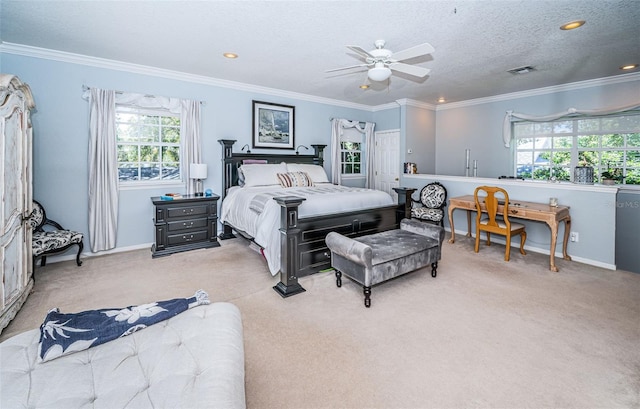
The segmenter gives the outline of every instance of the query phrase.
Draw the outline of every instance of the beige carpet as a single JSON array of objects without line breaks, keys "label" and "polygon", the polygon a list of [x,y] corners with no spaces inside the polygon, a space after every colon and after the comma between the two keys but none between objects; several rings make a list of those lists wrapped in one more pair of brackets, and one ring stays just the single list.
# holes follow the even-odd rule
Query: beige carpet
[{"label": "beige carpet", "polygon": [[247,406],[251,408],[640,408],[640,275],[622,271],[611,271],[560,259],[558,274],[548,271],[548,256],[532,253],[522,256],[515,250],[509,263],[503,261],[504,246],[495,244],[475,255],[471,239],[459,239],[454,245],[445,242],[437,278],[432,278],[427,268],[373,288],[371,309],[364,308],[361,287],[347,279],[338,290],[333,273],[322,273],[300,279],[307,292],[283,300],[271,287],[279,280],[270,276],[263,260],[240,239],[224,241],[221,248],[194,251],[152,260],[149,249],[86,259],[83,267],[76,267],[72,260],[37,268],[35,289],[14,321],[2,332],[1,339],[38,326],[49,308],[58,307],[65,313],[95,308],[119,307],[190,295],[199,288],[206,289],[212,300],[231,301],[242,310],[245,336]]}]

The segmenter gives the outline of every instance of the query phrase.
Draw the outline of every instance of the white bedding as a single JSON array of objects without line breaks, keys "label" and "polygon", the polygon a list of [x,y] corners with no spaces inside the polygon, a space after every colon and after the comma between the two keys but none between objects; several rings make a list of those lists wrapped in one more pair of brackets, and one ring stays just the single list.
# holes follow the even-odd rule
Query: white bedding
[{"label": "white bedding", "polygon": [[[267,198],[265,194],[284,196],[299,196],[306,199],[299,207],[299,218],[310,217],[393,205],[394,201],[390,195],[378,190],[340,186],[327,183],[319,183],[313,187],[283,188],[278,185],[251,187],[231,187],[223,201],[220,218],[222,222],[226,222],[253,237],[255,242],[262,247],[270,271],[273,276],[280,271],[280,242],[279,233],[281,208],[273,198]],[[249,208],[253,200],[254,205]],[[263,207],[262,213],[258,211]]]}]

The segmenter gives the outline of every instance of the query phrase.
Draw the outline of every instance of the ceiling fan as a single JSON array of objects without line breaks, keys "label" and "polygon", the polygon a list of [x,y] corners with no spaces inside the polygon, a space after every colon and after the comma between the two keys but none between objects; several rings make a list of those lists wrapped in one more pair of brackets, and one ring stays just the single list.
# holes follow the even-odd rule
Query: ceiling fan
[{"label": "ceiling fan", "polygon": [[430,69],[419,67],[400,62],[406,60],[431,53],[436,50],[428,43],[425,43],[394,53],[390,50],[384,48],[385,44],[385,40],[378,40],[374,42],[376,49],[368,52],[358,46],[346,46],[364,59],[366,63],[351,66],[332,69],[325,72],[332,72],[360,67],[370,67],[368,71],[368,77],[373,81],[383,81],[389,78],[393,72],[391,70],[422,78],[430,73]]}]

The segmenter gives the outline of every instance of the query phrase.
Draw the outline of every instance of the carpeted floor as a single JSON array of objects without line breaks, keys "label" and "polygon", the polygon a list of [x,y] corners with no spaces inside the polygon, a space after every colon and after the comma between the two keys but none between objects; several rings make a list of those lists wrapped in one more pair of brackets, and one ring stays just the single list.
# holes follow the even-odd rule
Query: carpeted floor
[{"label": "carpeted floor", "polygon": [[337,289],[333,273],[321,273],[300,279],[307,292],[283,300],[271,287],[279,280],[270,276],[263,260],[240,239],[224,241],[221,248],[193,251],[152,260],[149,249],[86,259],[83,267],[76,267],[72,260],[37,268],[35,289],[13,322],[2,332],[1,339],[39,326],[47,311],[56,306],[66,313],[96,308],[119,307],[190,295],[199,288],[206,290],[213,301],[232,301],[242,311],[245,338],[247,406],[258,408],[640,408],[640,275],[622,271],[612,271],[559,259],[559,274],[548,271],[548,256],[532,253],[525,256],[513,251],[511,262],[503,262],[504,246],[497,244],[474,253],[471,239],[459,238],[454,245],[445,241],[437,278],[432,278],[428,268],[372,288],[372,308],[364,308],[361,287],[348,279]]}]

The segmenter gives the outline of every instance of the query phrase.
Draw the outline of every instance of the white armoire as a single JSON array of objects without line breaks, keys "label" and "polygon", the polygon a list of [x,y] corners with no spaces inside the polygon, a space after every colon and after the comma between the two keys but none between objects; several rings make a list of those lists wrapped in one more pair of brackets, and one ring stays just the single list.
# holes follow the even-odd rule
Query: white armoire
[{"label": "white armoire", "polygon": [[0,197],[0,274],[2,279],[0,290],[0,333],[8,325],[22,306],[33,286],[33,272],[31,249],[31,229],[27,222],[32,206],[32,131],[30,117],[30,112],[35,106],[29,86],[13,75],[0,74]]}]

